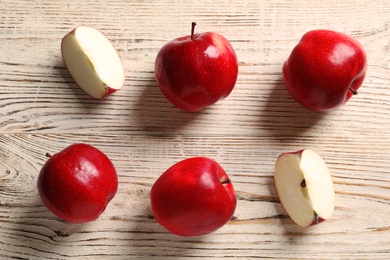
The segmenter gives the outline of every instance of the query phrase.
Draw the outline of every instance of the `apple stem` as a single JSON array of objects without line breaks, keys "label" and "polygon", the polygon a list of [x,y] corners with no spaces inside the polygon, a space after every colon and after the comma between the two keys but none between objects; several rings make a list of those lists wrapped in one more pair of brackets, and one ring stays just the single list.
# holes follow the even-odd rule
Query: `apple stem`
[{"label": "apple stem", "polygon": [[228,179],[221,181],[221,184],[227,184],[231,183],[231,181],[228,177]]},{"label": "apple stem", "polygon": [[50,153],[46,153],[46,157],[49,157],[49,159],[52,155]]},{"label": "apple stem", "polygon": [[302,188],[306,187],[306,184],[305,179],[303,179],[300,185],[301,185]]},{"label": "apple stem", "polygon": [[352,92],[353,95],[357,95],[358,93],[354,88],[353,90],[350,86],[349,90]]},{"label": "apple stem", "polygon": [[196,22],[192,22],[191,35],[191,40],[194,40],[194,34],[195,30]]}]

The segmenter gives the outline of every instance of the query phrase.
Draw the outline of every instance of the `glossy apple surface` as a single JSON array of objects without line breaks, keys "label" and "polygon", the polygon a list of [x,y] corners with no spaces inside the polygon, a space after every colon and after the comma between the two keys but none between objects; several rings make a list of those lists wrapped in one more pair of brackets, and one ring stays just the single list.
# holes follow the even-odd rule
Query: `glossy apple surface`
[{"label": "glossy apple surface", "polygon": [[174,234],[182,236],[198,236],[210,233],[218,229],[227,223],[231,219],[236,207],[236,199],[232,183],[223,168],[214,160],[204,157],[194,157],[186,159],[175,164],[162,174],[156,181],[152,187],[150,195],[152,211],[158,223]]},{"label": "glossy apple surface", "polygon": [[238,63],[235,51],[230,43],[226,38],[219,34],[214,32],[207,32],[199,34],[194,34],[195,23],[193,23],[192,31],[191,35],[174,39],[163,46],[157,55],[155,63],[155,73],[159,88],[167,99],[177,107],[188,112],[195,112],[205,107],[209,106],[226,97],[230,94],[234,87],[238,76]]},{"label": "glossy apple surface", "polygon": [[300,226],[306,227],[320,223],[332,216],[334,209],[334,199],[335,195],[332,178],[328,168],[324,160],[315,152],[308,149],[290,153],[284,153],[279,156],[275,164],[275,187],[281,203],[287,213],[294,222]]},{"label": "glossy apple surface", "polygon": [[316,111],[328,111],[336,108],[344,104],[354,95],[362,84],[366,74],[367,62],[366,54],[361,44],[355,39],[345,34],[329,30],[313,30],[305,34],[293,50],[285,63],[283,67],[283,76],[285,84],[289,92],[294,99],[303,106]]},{"label": "glossy apple surface", "polygon": [[68,222],[77,223],[88,222],[97,219],[106,208],[107,204],[111,201],[117,192],[118,184],[117,174],[113,164],[105,154],[96,148],[87,144],[78,143],[68,146],[63,150],[49,157],[40,172],[37,183],[39,194],[44,205],[59,218]]},{"label": "glossy apple surface", "polygon": [[81,89],[94,98],[101,99],[115,92],[123,86],[125,78],[122,62],[116,50],[110,41],[99,31],[94,28],[84,26],[80,26],[70,32],[62,39],[61,46],[61,51],[64,62],[70,74]]}]

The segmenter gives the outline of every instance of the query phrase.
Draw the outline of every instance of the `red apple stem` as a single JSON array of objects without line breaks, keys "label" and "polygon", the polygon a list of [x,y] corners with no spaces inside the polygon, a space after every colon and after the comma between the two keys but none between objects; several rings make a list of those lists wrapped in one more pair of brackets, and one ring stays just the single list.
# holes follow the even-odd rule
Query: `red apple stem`
[{"label": "red apple stem", "polygon": [[221,184],[227,184],[231,183],[231,181],[228,177],[228,179],[222,181]]},{"label": "red apple stem", "polygon": [[195,30],[196,22],[192,22],[191,35],[191,40],[194,40],[194,34]]},{"label": "red apple stem", "polygon": [[50,153],[46,153],[46,157],[49,157],[49,159],[52,155]]},{"label": "red apple stem", "polygon": [[350,86],[349,90],[352,92],[353,95],[357,95],[358,93],[354,88],[353,90]]}]

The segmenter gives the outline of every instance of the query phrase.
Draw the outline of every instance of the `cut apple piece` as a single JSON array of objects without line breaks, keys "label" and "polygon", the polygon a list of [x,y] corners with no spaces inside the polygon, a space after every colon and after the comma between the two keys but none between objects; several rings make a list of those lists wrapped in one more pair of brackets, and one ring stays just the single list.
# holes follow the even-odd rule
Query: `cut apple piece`
[{"label": "cut apple piece", "polygon": [[85,26],[80,26],[68,33],[62,40],[61,47],[62,57],[67,68],[72,77],[81,89],[94,98],[100,99],[116,91],[122,87],[124,83],[124,70],[122,62],[116,50],[110,41],[100,32],[93,28]]},{"label": "cut apple piece", "polygon": [[333,182],[328,167],[322,158],[315,152],[308,149],[296,152],[288,153],[284,153],[279,156],[275,164],[275,187],[281,203],[287,213],[294,222],[300,226],[307,227],[321,222],[331,217],[334,210],[334,191]]}]

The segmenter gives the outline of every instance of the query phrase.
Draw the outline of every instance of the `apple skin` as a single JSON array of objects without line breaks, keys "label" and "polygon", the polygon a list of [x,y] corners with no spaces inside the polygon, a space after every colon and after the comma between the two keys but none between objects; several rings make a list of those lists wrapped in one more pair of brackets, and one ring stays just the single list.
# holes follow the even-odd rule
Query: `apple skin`
[{"label": "apple skin", "polygon": [[222,167],[215,161],[206,157],[193,157],[181,161],[172,166],[161,175],[156,181],[152,187],[150,194],[152,212],[159,223],[172,233],[181,236],[199,236],[211,233],[226,224],[232,217],[236,207],[236,198],[233,186],[228,176]]},{"label": "apple skin", "polygon": [[292,51],[290,55],[284,64],[283,69],[283,78],[288,91],[295,100],[303,106],[316,111],[327,111],[332,110],[344,104],[354,95],[362,84],[366,74],[367,64],[367,59],[365,51],[360,43],[355,39],[345,34],[339,32],[328,30],[314,30],[306,33]]},{"label": "apple skin", "polygon": [[116,171],[110,159],[102,152],[89,144],[78,143],[69,146],[56,154],[50,156],[39,173],[37,185],[40,197],[44,205],[55,215],[62,220],[73,223],[82,223],[92,221],[98,218],[105,209],[108,204],[114,197],[118,188],[118,180]]},{"label": "apple skin", "polygon": [[214,32],[207,32],[199,34],[194,34],[195,23],[193,23],[192,31],[191,35],[175,39],[169,42],[162,47],[157,55],[155,63],[155,74],[159,87],[163,94],[172,104],[181,109],[188,112],[195,112],[213,104],[220,100],[225,98],[230,94],[234,87],[238,76],[238,63],[235,51],[230,43],[226,38],[219,34]]}]

